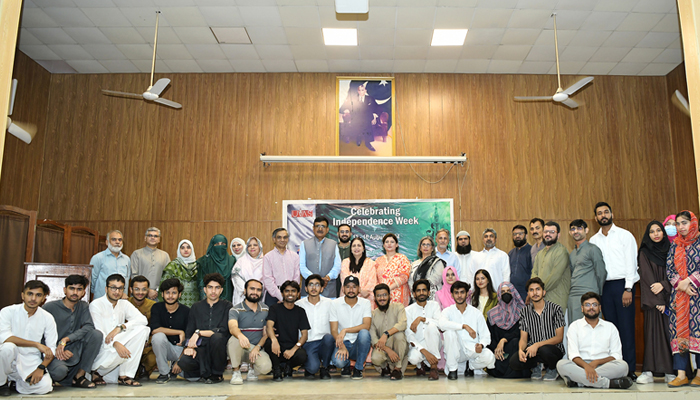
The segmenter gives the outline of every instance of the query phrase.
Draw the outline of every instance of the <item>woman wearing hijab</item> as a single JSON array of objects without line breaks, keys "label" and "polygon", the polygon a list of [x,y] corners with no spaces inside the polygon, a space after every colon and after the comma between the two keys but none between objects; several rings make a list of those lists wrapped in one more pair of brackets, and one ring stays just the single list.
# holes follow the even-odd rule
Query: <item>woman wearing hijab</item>
[{"label": "woman wearing hijab", "polygon": [[233,291],[233,284],[231,281],[231,273],[236,262],[235,258],[229,255],[227,250],[228,240],[223,234],[217,234],[212,237],[209,244],[206,255],[197,260],[199,270],[197,276],[200,293],[200,299],[205,299],[203,279],[207,274],[214,273],[218,273],[222,275],[226,283],[220,296],[221,299],[232,301]]},{"label": "woman wearing hijab", "polygon": [[451,287],[459,278],[457,272],[454,267],[449,266],[443,270],[442,278],[443,282],[442,288],[436,292],[436,299],[440,305],[441,309],[444,309],[455,303],[451,293]]},{"label": "woman wearing hijab", "polygon": [[425,236],[420,240],[417,253],[418,259],[412,263],[411,273],[410,271],[408,286],[412,288],[414,282],[421,279],[427,279],[430,283],[430,291],[429,300],[435,300],[435,294],[442,286],[442,274],[446,265],[445,261],[435,255],[435,245],[433,240],[430,236]]},{"label": "woman wearing hijab", "polygon": [[[168,263],[164,269],[161,279],[161,284],[165,279],[176,278],[185,286],[179,301],[180,303],[189,307],[200,299],[200,295],[197,277],[198,266],[196,260],[195,253],[191,241],[185,239],[180,241],[177,251],[177,258]],[[158,301],[163,301],[161,292]]]},{"label": "woman wearing hijab", "polygon": [[499,285],[497,293],[498,299],[498,305],[488,312],[487,325],[491,334],[491,342],[487,347],[492,350],[496,358],[495,368],[487,370],[489,375],[499,378],[527,378],[530,374],[530,370],[516,371],[512,370],[509,365],[509,359],[513,354],[518,355],[520,335],[519,320],[520,316],[520,312],[524,306],[523,300],[513,285],[509,282],[504,282]]},{"label": "woman wearing hijab", "polygon": [[642,373],[637,380],[637,384],[654,383],[654,373],[665,373],[667,383],[674,378],[669,332],[669,319],[666,313],[672,288],[666,276],[666,261],[671,244],[661,222],[655,220],[649,223],[643,236],[638,255],[638,263],[640,279],[641,308],[644,314],[644,359]]},{"label": "woman wearing hijab", "polygon": [[[233,304],[235,305],[245,300],[245,283],[252,278],[262,282],[263,247],[261,241],[256,237],[250,237],[246,243],[246,248],[245,253],[235,264],[231,273],[231,279],[234,286]],[[261,303],[264,299],[264,289],[260,299]]]},{"label": "woman wearing hijab", "polygon": [[694,353],[696,365],[700,364],[700,301],[698,297],[698,289],[700,285],[700,240],[698,240],[698,219],[692,212],[683,211],[678,213],[676,218],[678,235],[671,246],[668,255],[666,265],[667,276],[672,288],[670,300],[670,326],[671,348],[673,355],[673,367],[679,375],[667,385],[670,387],[691,386],[700,386],[700,368],[698,368],[696,375],[690,384],[686,372],[690,355]]},{"label": "woman wearing hijab", "polygon": [[672,214],[666,217],[663,224],[666,232],[670,241],[672,244],[677,236],[676,217],[677,216]]},{"label": "woman wearing hijab", "polygon": [[236,260],[237,261],[245,255],[246,246],[246,242],[241,238],[236,237],[238,238],[235,238],[231,241],[230,246],[231,254]]}]

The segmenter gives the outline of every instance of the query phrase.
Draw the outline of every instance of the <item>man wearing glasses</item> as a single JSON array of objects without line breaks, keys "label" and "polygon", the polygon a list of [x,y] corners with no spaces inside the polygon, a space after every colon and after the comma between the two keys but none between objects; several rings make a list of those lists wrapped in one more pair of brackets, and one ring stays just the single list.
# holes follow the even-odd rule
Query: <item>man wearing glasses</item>
[{"label": "man wearing glasses", "polygon": [[[131,273],[130,266],[130,258],[120,251],[123,249],[123,234],[118,230],[112,230],[107,235],[106,244],[108,248],[105,250],[96,254],[91,259],[89,264],[93,266],[92,275],[92,284],[90,288],[93,295],[93,300],[105,296],[106,279],[113,274],[120,274],[127,282],[130,278]],[[123,299],[127,298],[126,293],[122,292]]]},{"label": "man wearing glasses", "polygon": [[121,274],[113,274],[106,278],[106,295],[96,299],[89,306],[91,316],[96,329],[101,332],[104,338],[101,348],[93,364],[93,381],[97,385],[103,385],[107,382],[127,386],[142,386],[139,382],[134,379],[140,362],[142,353],[150,332],[147,319],[128,301],[122,298],[127,282]]},{"label": "man wearing glasses", "polygon": [[569,256],[572,273],[571,281],[571,285],[567,309],[569,324],[583,317],[583,310],[577,306],[578,300],[585,293],[592,292],[602,294],[607,275],[604,259],[600,248],[586,240],[587,235],[589,231],[587,223],[580,218],[571,222],[569,233],[575,241],[575,247],[571,252]]},{"label": "man wearing glasses", "polygon": [[585,317],[572,322],[568,330],[567,338],[568,344],[567,348],[568,360],[562,359],[557,364],[557,369],[568,387],[585,387],[627,389],[634,383],[628,375],[628,364],[622,360],[622,347],[618,331],[613,324],[599,318],[602,309],[600,296],[594,292],[588,292],[580,297],[581,309]]},{"label": "man wearing glasses", "polygon": [[[332,298],[338,297],[337,286],[336,281],[341,269],[341,260],[337,244],[335,241],[326,237],[329,231],[329,220],[325,217],[321,216],[314,219],[313,230],[314,236],[302,242],[299,249],[300,267],[301,274],[305,280],[312,274],[320,274],[325,282],[325,287],[322,293],[325,297]],[[303,290],[302,295],[307,294]]]},{"label": "man wearing glasses", "polygon": [[312,274],[305,280],[308,296],[296,301],[296,304],[305,310],[311,328],[308,334],[308,340],[304,343],[303,347],[307,354],[307,358],[305,364],[305,378],[310,379],[316,379],[315,372],[319,372],[319,379],[332,379],[328,370],[335,347],[335,341],[330,333],[330,316],[331,300],[321,295],[320,294],[324,286],[323,278],[317,274]]},{"label": "man wearing glasses", "polygon": [[287,246],[289,239],[289,234],[287,230],[283,228],[277,228],[272,232],[272,237],[275,247],[263,257],[263,281],[266,294],[264,301],[268,306],[270,306],[282,301],[282,295],[279,288],[285,281],[290,280],[299,281],[300,277],[300,259],[298,254],[293,251],[288,251]]},{"label": "man wearing glasses", "polygon": [[140,249],[134,251],[131,255],[131,272],[133,276],[140,275],[145,276],[150,283],[149,289],[147,294],[149,299],[156,300],[158,296],[158,286],[160,283],[164,267],[171,261],[168,253],[157,248],[161,240],[161,231],[155,227],[151,227],[146,230],[144,241],[145,240],[146,246]]}]

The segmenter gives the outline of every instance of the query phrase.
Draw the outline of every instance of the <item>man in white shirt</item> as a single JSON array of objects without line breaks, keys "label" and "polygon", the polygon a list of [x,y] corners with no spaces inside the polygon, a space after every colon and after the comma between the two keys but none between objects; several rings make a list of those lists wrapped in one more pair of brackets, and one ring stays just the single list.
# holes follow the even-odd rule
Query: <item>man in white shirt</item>
[{"label": "man in white shirt", "polygon": [[[93,380],[97,385],[117,382],[121,385],[132,386],[141,386],[141,384],[133,379],[137,371],[143,350],[150,333],[147,318],[134,306],[127,300],[121,299],[125,286],[125,278],[119,274],[112,274],[106,280],[106,295],[93,301],[90,305],[90,312],[96,329],[104,335],[104,342],[93,364]],[[105,379],[101,378],[106,375]]]},{"label": "man in white shirt", "polygon": [[450,243],[450,232],[446,229],[439,229],[436,235],[436,239],[437,245],[435,255],[445,261],[447,267],[452,266],[458,273],[460,277],[461,275],[462,268],[459,259],[455,253],[447,250]]},{"label": "man in white shirt", "polygon": [[[40,307],[49,293],[49,287],[40,280],[32,280],[25,283],[21,297],[24,303],[7,306],[0,310],[0,383],[0,395],[8,397],[11,393],[9,379],[15,382],[17,391],[21,394],[46,394],[52,391],[52,380],[47,371],[48,366],[54,358],[57,340],[57,331],[54,319],[52,315]],[[45,341],[46,345],[41,344],[42,337]]]},{"label": "man in white shirt", "polygon": [[[471,270],[476,271],[483,269],[487,270],[491,276],[493,288],[497,288],[503,281],[510,282],[510,264],[508,254],[496,247],[497,235],[496,231],[491,228],[486,228],[483,233],[483,241],[484,249],[477,255],[475,254],[472,260],[472,266]],[[471,274],[464,277],[460,275],[459,280],[472,284],[475,275]]]},{"label": "man in white shirt", "polygon": [[[368,299],[358,297],[360,283],[358,278],[351,275],[345,278],[343,286],[345,296],[332,300],[330,312],[330,329],[335,341],[335,351],[331,361],[335,366],[342,369],[340,377],[348,377],[352,375],[352,379],[363,379],[364,364],[371,347],[371,336],[369,332],[371,324],[371,305]],[[356,360],[355,369],[350,369],[350,360]]]},{"label": "man in white shirt", "polygon": [[468,361],[470,369],[474,371],[476,375],[486,375],[482,368],[495,368],[495,357],[492,351],[486,347],[491,341],[490,333],[482,313],[476,308],[466,302],[467,293],[470,286],[464,282],[458,281],[452,285],[451,290],[455,303],[442,311],[439,323],[440,329],[444,331],[444,351],[446,358],[446,371],[448,371],[448,379],[457,380],[457,372],[459,363]]},{"label": "man in white shirt", "polygon": [[569,360],[563,359],[557,363],[557,370],[569,387],[619,388],[624,389],[630,388],[633,382],[631,378],[627,376],[628,366],[622,359],[622,347],[619,336],[618,331],[613,324],[599,318],[602,309],[601,298],[596,292],[588,292],[581,296],[581,306],[584,317],[571,323],[568,330],[567,339],[568,343],[567,350]]},{"label": "man in white shirt", "polygon": [[305,363],[305,377],[308,379],[315,379],[315,374],[318,370],[320,379],[331,379],[328,369],[335,349],[335,342],[333,337],[330,333],[330,312],[332,300],[320,295],[323,290],[325,283],[322,277],[318,274],[312,274],[305,280],[306,290],[308,296],[296,301],[296,304],[305,310],[311,328],[308,334],[308,338],[303,347],[307,354],[307,359]]},{"label": "man in white shirt", "polygon": [[475,272],[471,272],[472,256],[472,250],[470,234],[464,230],[457,233],[456,238],[456,254],[461,269],[457,271],[459,277],[466,276],[473,276]]},{"label": "man in white shirt", "polygon": [[141,275],[146,277],[150,283],[147,295],[149,299],[154,300],[158,299],[158,288],[160,284],[163,270],[170,261],[170,257],[168,253],[158,248],[157,247],[161,240],[161,230],[155,227],[149,227],[146,232],[144,239],[146,246],[133,252],[130,257],[131,263],[131,277]]},{"label": "man in white shirt", "polygon": [[428,300],[430,292],[430,282],[425,279],[415,281],[412,288],[415,302],[405,308],[407,327],[405,333],[409,348],[407,356],[409,362],[416,366],[416,376],[426,376],[425,368],[429,367],[429,380],[439,380],[438,363],[441,357],[440,352],[442,342],[438,324],[441,312],[440,306],[436,301]]},{"label": "man in white shirt", "polygon": [[605,264],[607,275],[602,294],[602,305],[605,309],[605,319],[615,325],[619,332],[622,345],[622,355],[629,368],[629,375],[634,381],[637,377],[634,373],[636,368],[635,325],[634,284],[641,279],[637,271],[637,260],[638,248],[634,236],[628,231],[616,226],[613,222],[614,218],[610,205],[604,202],[600,202],[595,205],[594,211],[596,220],[602,228],[588,241],[600,248]]}]

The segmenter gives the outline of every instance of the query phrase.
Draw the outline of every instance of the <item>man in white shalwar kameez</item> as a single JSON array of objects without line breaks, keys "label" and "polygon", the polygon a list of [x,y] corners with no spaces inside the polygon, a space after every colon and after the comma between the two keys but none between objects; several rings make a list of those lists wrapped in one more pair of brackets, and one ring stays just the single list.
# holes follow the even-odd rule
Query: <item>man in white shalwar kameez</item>
[{"label": "man in white shalwar kameez", "polygon": [[[21,296],[24,303],[8,306],[0,310],[0,383],[0,395],[6,396],[11,394],[8,378],[16,383],[17,391],[21,394],[46,394],[52,392],[52,379],[45,369],[53,359],[57,341],[57,331],[54,319],[52,315],[40,307],[49,292],[48,286],[39,280],[33,280],[26,283]],[[41,345],[42,337],[47,345]]]},{"label": "man in white shalwar kameez", "polygon": [[429,370],[429,380],[439,380],[438,363],[441,357],[440,352],[442,342],[438,324],[441,314],[440,305],[435,301],[427,299],[430,293],[430,282],[424,279],[413,282],[413,290],[414,298],[416,302],[405,308],[407,321],[406,338],[409,344],[408,356],[408,362],[416,366],[416,374],[420,376],[425,375]]},{"label": "man in white shalwar kameez", "polygon": [[147,319],[127,300],[121,299],[125,286],[124,277],[118,274],[113,274],[107,278],[105,295],[93,301],[90,305],[90,312],[96,329],[104,335],[105,340],[93,364],[93,381],[99,381],[103,375],[106,382],[129,386],[141,386],[138,382],[133,379],[137,371],[142,353],[150,332]]},{"label": "man in white shalwar kameez", "polygon": [[476,308],[468,304],[466,300],[469,285],[459,280],[452,285],[451,290],[455,303],[442,311],[439,323],[440,329],[444,331],[444,351],[446,359],[446,372],[448,372],[448,379],[457,379],[457,372],[459,363],[469,361],[469,368],[475,371],[475,375],[485,367],[491,369],[495,367],[495,355],[486,346],[490,344],[491,338],[487,325],[482,313]]}]

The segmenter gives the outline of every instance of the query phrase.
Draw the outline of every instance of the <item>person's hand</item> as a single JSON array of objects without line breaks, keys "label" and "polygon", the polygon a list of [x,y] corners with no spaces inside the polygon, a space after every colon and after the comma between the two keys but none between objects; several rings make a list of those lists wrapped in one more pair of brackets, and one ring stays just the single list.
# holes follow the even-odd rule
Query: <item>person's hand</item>
[{"label": "person's hand", "polygon": [[417,331],[417,329],[418,327],[421,322],[426,322],[426,318],[424,317],[417,317],[412,323],[410,327],[410,328],[415,334]]},{"label": "person's hand", "polygon": [[345,328],[337,334],[336,339],[336,347],[340,348],[341,346],[344,347],[343,344],[344,338],[346,334]]},{"label": "person's hand", "polygon": [[434,355],[425,349],[422,349],[420,352],[422,353],[428,363],[432,366],[437,364],[439,361]]},{"label": "person's hand", "polygon": [[66,338],[64,338],[59,341],[59,345],[56,348],[55,357],[60,360],[64,361],[69,359],[72,355],[68,356],[66,354],[65,345],[61,345],[60,343],[67,343]]},{"label": "person's hand", "polygon": [[656,307],[659,312],[664,313],[665,311],[665,306],[663,305],[657,305]]},{"label": "person's hand", "polygon": [[250,347],[250,343],[248,339],[245,335],[240,335],[240,337],[238,338],[240,346],[244,349],[248,349]]},{"label": "person's hand", "polygon": [[[171,368],[171,373],[176,374],[176,375],[182,372],[182,371],[177,362],[174,362]],[[193,349],[192,351],[194,351]]]},{"label": "person's hand", "polygon": [[628,291],[624,291],[622,297],[622,301],[623,307],[627,307],[631,304],[633,299],[632,294],[632,292]]},{"label": "person's hand", "polygon": [[527,356],[525,352],[521,349],[519,349],[518,352],[518,356],[520,361],[524,363],[527,362]]},{"label": "person's hand", "polygon": [[184,331],[179,331],[178,335],[179,339],[179,342],[175,345],[179,346],[183,346],[185,342],[185,335]]},{"label": "person's hand", "polygon": [[475,352],[479,354],[480,353],[481,353],[483,349],[483,345],[479,343],[477,344],[476,344],[475,348]]},{"label": "person's hand", "polygon": [[127,300],[128,298],[128,294],[126,290],[122,293],[122,295],[121,299],[123,299]]},{"label": "person's hand", "polygon": [[341,349],[340,347],[336,353],[336,358],[341,361],[347,360],[349,354],[346,348],[343,346]]},{"label": "person's hand", "polygon": [[376,122],[376,118],[377,117],[373,118],[372,123],[372,125],[376,125],[377,121]]},{"label": "person's hand", "polygon": [[158,296],[158,292],[154,290],[149,288],[147,297],[152,300],[156,300]]},{"label": "person's hand", "polygon": [[197,346],[197,342],[199,338],[199,334],[195,333],[194,333],[189,340],[187,344],[187,347],[192,348],[196,348]]},{"label": "person's hand", "polygon": [[651,285],[650,288],[653,294],[657,295],[658,294],[663,290],[663,285],[657,282]]},{"label": "person's hand", "polygon": [[116,336],[118,334],[122,332],[121,328],[119,327],[115,327],[105,338],[105,344],[108,344],[112,342]]},{"label": "person's hand", "polygon": [[188,348],[184,349],[183,354],[187,356],[191,356],[193,359],[196,358],[197,353],[195,349],[190,347],[186,347]]},{"label": "person's hand", "polygon": [[331,279],[328,275],[322,278],[325,283],[325,284],[329,284],[328,283]]},{"label": "person's hand", "polygon": [[250,350],[249,355],[249,361],[251,364],[255,363],[258,358],[260,355],[259,349],[258,346],[254,346],[252,350]]},{"label": "person's hand", "polygon": [[382,335],[379,339],[376,345],[377,348],[381,350],[382,349],[386,346],[386,342],[388,339],[386,335],[387,334],[382,334]]},{"label": "person's hand", "polygon": [[130,352],[125,346],[118,342],[114,342],[113,346],[116,350],[119,356],[122,358],[126,359],[131,358],[131,354]]},{"label": "person's hand", "polygon": [[384,350],[391,361],[393,363],[395,363],[399,361],[399,355],[391,349],[387,347],[388,348],[384,348]]},{"label": "person's hand", "polygon": [[31,385],[34,385],[40,382],[44,375],[44,371],[43,371],[37,367],[33,372],[26,377],[25,380],[27,382]]},{"label": "person's hand", "polygon": [[281,352],[280,346],[278,341],[277,340],[273,340],[271,344],[271,349],[273,353],[279,357]]},{"label": "person's hand", "polygon": [[35,347],[44,355],[44,359],[53,359],[54,355],[52,351],[49,347],[42,344],[39,344]]},{"label": "person's hand", "polygon": [[531,358],[536,356],[539,348],[539,344],[538,343],[534,343],[534,344],[526,348],[526,354],[528,358]]},{"label": "person's hand", "polygon": [[[64,361],[70,359],[73,355],[73,353],[72,352],[68,350],[64,350],[63,353],[63,354],[65,357]],[[61,359],[60,357],[59,359]]]},{"label": "person's hand", "polygon": [[477,335],[475,331],[469,326],[465,324],[463,324],[463,329],[464,329],[468,332],[471,337],[471,338],[475,339]]},{"label": "person's hand", "polygon": [[495,358],[502,361],[503,359],[504,361],[504,349],[503,351],[505,339],[502,339],[498,344],[495,350],[494,351]]},{"label": "person's hand", "polygon": [[286,359],[291,359],[291,357],[293,357],[296,352],[296,351],[298,348],[297,346],[293,346],[291,349],[287,350],[283,353],[283,357]]},{"label": "person's hand", "polygon": [[589,382],[593,383],[597,382],[598,378],[598,375],[595,368],[589,365],[585,365],[584,369],[586,373],[586,376]]}]

